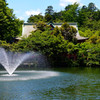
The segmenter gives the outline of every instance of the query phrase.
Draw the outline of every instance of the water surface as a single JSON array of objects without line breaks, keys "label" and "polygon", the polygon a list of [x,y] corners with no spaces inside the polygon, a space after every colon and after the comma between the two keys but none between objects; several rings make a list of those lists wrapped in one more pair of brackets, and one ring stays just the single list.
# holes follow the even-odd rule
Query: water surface
[{"label": "water surface", "polygon": [[[33,78],[26,80],[11,80],[13,81],[5,80],[7,81],[0,80],[0,100],[97,100],[95,99],[100,100],[100,68],[63,68],[65,69],[61,68],[63,69],[56,69],[52,71],[53,70],[49,71],[57,74],[53,76],[35,79]],[[37,75],[34,72],[33,73],[29,74],[31,73],[26,74],[25,72],[25,75],[22,73],[15,72],[14,74],[17,74],[17,76],[16,75],[12,77],[17,77],[18,77],[18,73],[21,78],[21,74],[23,78],[24,77],[32,76]],[[1,76],[7,73],[1,73],[0,75],[0,79],[2,77],[7,77],[5,76]],[[42,74],[43,75],[46,73]],[[34,75],[32,74],[34,73]],[[49,72],[48,74],[50,74]]]}]

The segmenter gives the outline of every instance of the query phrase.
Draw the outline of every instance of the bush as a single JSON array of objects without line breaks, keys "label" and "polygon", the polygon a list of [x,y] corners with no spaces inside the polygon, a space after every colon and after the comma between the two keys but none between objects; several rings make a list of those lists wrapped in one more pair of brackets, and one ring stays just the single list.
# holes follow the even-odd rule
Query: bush
[{"label": "bush", "polygon": [[66,23],[62,24],[61,28],[60,28],[62,36],[64,36],[65,39],[70,41],[74,40],[72,39],[75,38],[77,30],[73,27]]}]

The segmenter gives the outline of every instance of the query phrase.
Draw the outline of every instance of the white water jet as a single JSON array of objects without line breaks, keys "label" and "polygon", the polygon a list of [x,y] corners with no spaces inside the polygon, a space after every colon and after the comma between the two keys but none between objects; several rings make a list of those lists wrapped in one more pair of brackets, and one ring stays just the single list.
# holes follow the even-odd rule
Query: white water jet
[{"label": "white water jet", "polygon": [[18,53],[10,52],[6,52],[5,49],[1,48],[0,49],[0,62],[9,74],[10,75],[14,74],[13,73],[20,64],[27,59],[33,54],[31,53]]}]

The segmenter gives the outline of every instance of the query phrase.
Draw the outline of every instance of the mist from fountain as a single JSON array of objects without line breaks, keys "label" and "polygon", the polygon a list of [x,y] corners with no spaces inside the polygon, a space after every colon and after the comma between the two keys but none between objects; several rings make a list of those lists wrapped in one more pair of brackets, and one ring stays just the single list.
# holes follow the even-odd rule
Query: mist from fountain
[{"label": "mist from fountain", "polygon": [[9,74],[10,75],[12,75],[19,65],[24,61],[29,58],[32,54],[33,53],[19,53],[9,52],[5,51],[5,49],[4,48],[0,48],[0,62],[2,66],[3,64],[3,66]]}]

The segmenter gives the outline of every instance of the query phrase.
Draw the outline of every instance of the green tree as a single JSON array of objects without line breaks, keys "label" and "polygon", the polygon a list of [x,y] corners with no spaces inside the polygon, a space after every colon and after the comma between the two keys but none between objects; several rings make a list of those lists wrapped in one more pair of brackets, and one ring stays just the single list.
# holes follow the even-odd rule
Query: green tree
[{"label": "green tree", "polygon": [[13,39],[14,38],[19,34],[21,33],[21,26],[23,22],[18,19],[16,19],[14,13],[13,15],[13,10],[8,7],[7,5],[8,5],[5,0],[0,0],[0,40],[6,40],[7,42],[11,42]]},{"label": "green tree", "polygon": [[94,12],[96,9],[97,11],[97,8],[94,3],[92,3],[92,2],[88,4],[88,10]]},{"label": "green tree", "polygon": [[53,15],[54,11],[52,6],[48,6],[46,10],[45,11],[45,16],[46,14]]},{"label": "green tree", "polygon": [[36,24],[37,30],[45,31],[47,27],[46,23],[42,21],[40,21]]},{"label": "green tree", "polygon": [[27,22],[29,23],[33,23],[41,21],[43,21],[44,17],[43,19],[43,16],[40,14],[36,15],[33,16],[32,14],[28,19]]},{"label": "green tree", "polygon": [[62,15],[62,11],[58,12],[54,12],[52,16],[53,18],[53,22],[60,23],[64,22],[63,19]]},{"label": "green tree", "polygon": [[69,5],[65,7],[65,11],[62,12],[63,20],[67,22],[69,21],[70,22],[76,22],[77,21],[78,9],[79,4],[75,3],[73,5]]},{"label": "green tree", "polygon": [[84,4],[81,9],[78,10],[78,16],[77,20],[80,27],[84,25],[87,20],[88,22],[88,14],[89,16],[88,11],[88,9]]},{"label": "green tree", "polygon": [[93,67],[97,66],[100,66],[100,42],[99,44],[93,45],[94,46],[90,49],[89,49],[88,53],[87,64],[89,66],[95,66]]},{"label": "green tree", "polygon": [[99,21],[100,19],[99,15],[100,17],[100,10],[98,10],[94,12],[93,18],[97,21]]},{"label": "green tree", "polygon": [[45,17],[45,21],[48,22],[52,21],[53,17],[49,14],[46,14]]},{"label": "green tree", "polygon": [[64,36],[65,39],[71,41],[75,38],[77,30],[73,27],[66,23],[62,24],[61,28],[61,32],[62,36]]}]

